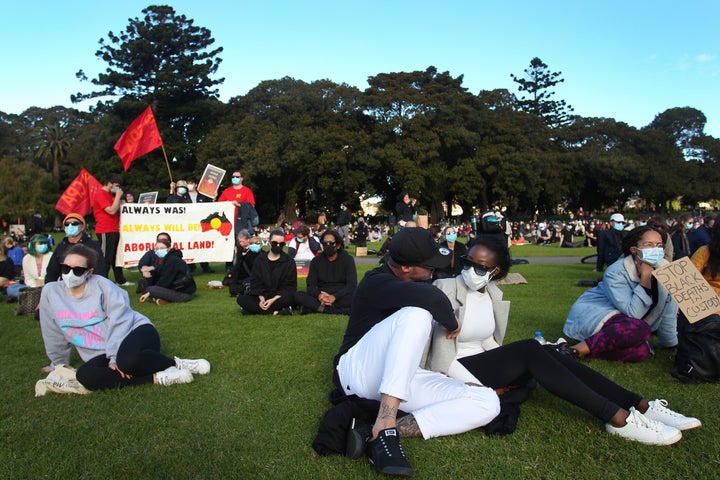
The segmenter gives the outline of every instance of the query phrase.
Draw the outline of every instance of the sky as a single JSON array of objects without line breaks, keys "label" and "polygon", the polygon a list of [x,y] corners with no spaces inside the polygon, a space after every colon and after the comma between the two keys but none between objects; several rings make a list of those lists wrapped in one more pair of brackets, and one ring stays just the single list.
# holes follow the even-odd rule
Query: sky
[{"label": "sky", "polygon": [[[380,1],[188,0],[163,2],[211,31],[217,46],[224,47],[217,76],[226,78],[219,90],[221,101],[245,94],[262,81],[290,77],[308,82],[323,79],[367,89],[367,78],[382,73],[421,70],[432,66],[455,77],[463,75],[463,85],[472,93],[500,88],[518,91],[509,74],[522,75],[533,57],[539,57],[553,71],[560,71],[565,82],[557,86],[555,98],[566,100],[580,116],[613,118],[639,128],[648,125],[656,115],[669,108],[689,106],[701,110],[707,118],[706,133],[720,139],[720,2],[713,0],[626,0],[582,1],[386,0]],[[128,18],[143,18],[142,9],[153,3],[146,1],[37,0],[33,2],[7,2],[3,7],[3,27],[0,31],[0,111],[17,114],[30,107],[71,106],[70,94],[93,91],[92,84],[78,80],[74,74],[82,68],[91,79],[108,66],[95,56],[101,38],[106,38],[109,31],[119,34],[128,24]],[[90,101],[75,105],[79,109],[89,109]]]}]

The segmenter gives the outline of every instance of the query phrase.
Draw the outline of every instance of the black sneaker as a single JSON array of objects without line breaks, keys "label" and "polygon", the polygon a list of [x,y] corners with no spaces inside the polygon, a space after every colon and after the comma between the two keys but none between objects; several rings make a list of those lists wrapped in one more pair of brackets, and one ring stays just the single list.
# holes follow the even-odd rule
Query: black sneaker
[{"label": "black sneaker", "polygon": [[400,444],[398,433],[396,428],[389,428],[381,431],[376,439],[367,443],[367,454],[370,461],[378,472],[383,474],[409,477],[413,475],[413,471],[406,457]]},{"label": "black sneaker", "polygon": [[372,435],[372,425],[364,422],[355,418],[354,417],[346,436],[346,443],[345,456],[354,460],[360,458],[366,451],[368,441]]}]

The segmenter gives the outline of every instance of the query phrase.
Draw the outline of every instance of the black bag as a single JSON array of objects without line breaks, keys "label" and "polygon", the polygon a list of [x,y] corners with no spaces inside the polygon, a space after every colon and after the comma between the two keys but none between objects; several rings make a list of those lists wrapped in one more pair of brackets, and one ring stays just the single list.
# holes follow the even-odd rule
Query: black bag
[{"label": "black bag", "polygon": [[712,383],[720,381],[720,315],[714,314],[694,323],[687,323],[679,328],[678,343],[674,366],[670,372],[672,376],[684,383]]}]

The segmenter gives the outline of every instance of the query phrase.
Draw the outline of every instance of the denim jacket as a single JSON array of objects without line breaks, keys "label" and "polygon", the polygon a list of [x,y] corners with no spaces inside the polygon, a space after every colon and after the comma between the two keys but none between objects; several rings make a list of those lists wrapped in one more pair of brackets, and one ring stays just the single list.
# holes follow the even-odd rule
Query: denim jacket
[{"label": "denim jacket", "polygon": [[[619,313],[635,318],[643,319],[658,336],[657,346],[677,346],[677,316],[678,306],[664,288],[658,284],[658,302],[652,310],[648,311],[652,304],[652,298],[639,283],[640,279],[632,256],[626,256],[619,259],[607,268],[602,281],[595,287],[582,294],[571,308],[563,330],[566,335],[578,340],[583,340],[598,332],[610,318]],[[658,267],[666,265],[668,261],[662,260]]]}]

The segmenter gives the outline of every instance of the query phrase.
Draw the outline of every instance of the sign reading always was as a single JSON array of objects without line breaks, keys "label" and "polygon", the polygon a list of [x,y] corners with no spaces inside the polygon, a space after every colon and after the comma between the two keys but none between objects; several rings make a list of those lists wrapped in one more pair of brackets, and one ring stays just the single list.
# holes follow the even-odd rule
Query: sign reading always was
[{"label": "sign reading always was", "polygon": [[121,207],[120,222],[120,243],[116,260],[116,266],[131,267],[136,265],[144,253],[155,248],[155,241],[158,233],[165,232],[169,234],[173,243],[172,247],[182,251],[184,260],[188,263],[211,262],[226,262],[232,260],[235,245],[233,223],[235,206],[230,202],[211,203],[165,204],[126,204]]}]

